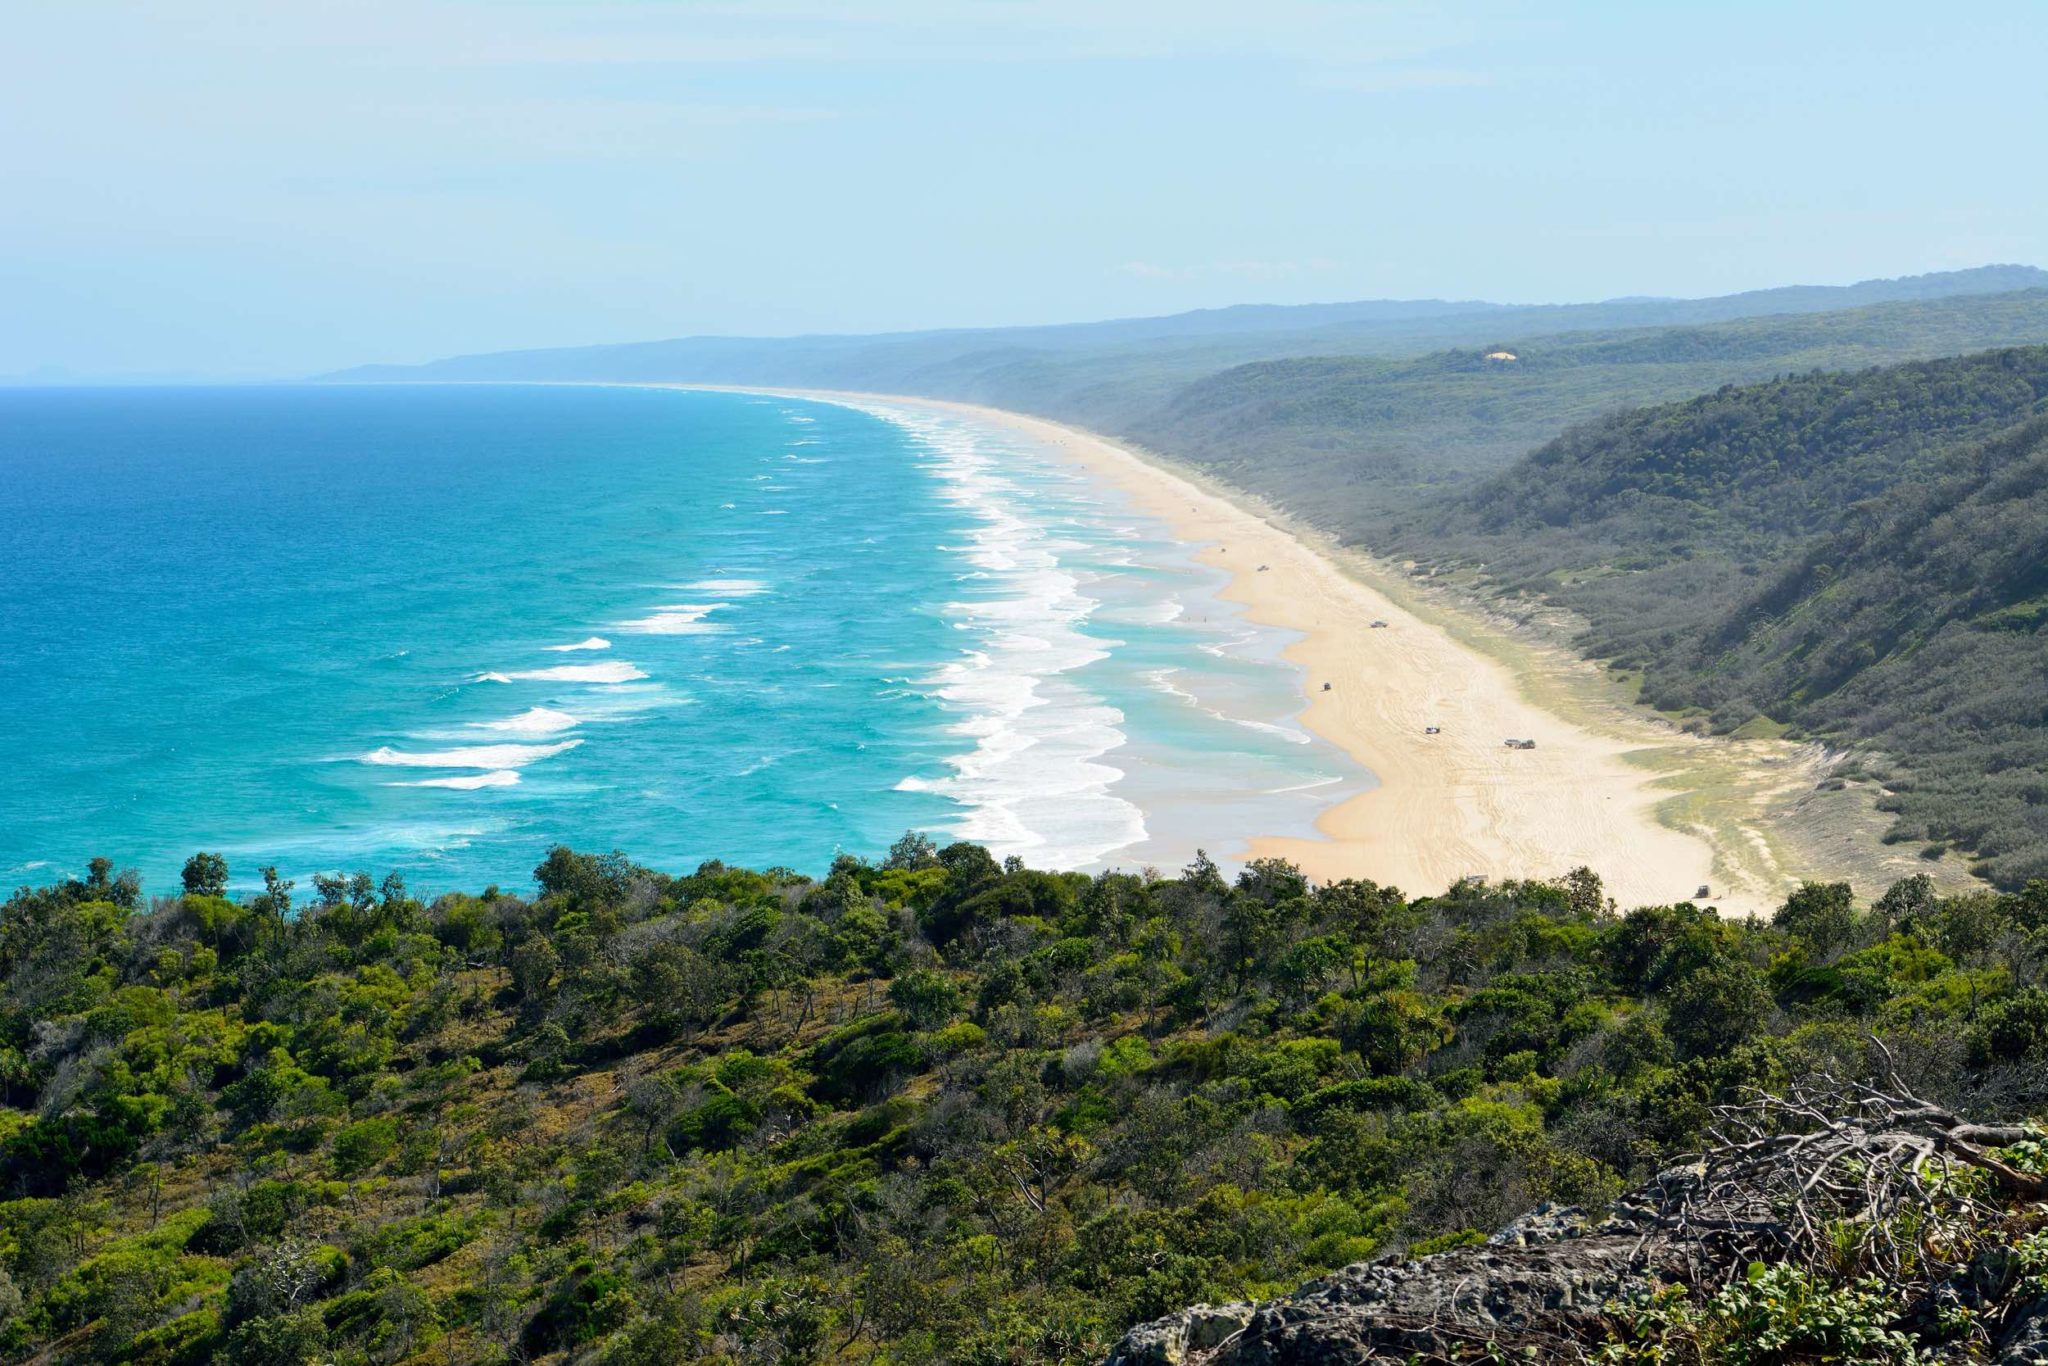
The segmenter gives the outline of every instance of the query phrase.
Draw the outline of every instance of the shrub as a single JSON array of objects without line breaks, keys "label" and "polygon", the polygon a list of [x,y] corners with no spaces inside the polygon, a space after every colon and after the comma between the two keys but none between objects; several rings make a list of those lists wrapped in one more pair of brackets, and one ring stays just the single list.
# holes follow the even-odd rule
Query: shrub
[{"label": "shrub", "polygon": [[362,1174],[378,1165],[396,1149],[399,1135],[396,1120],[389,1117],[376,1117],[347,1125],[335,1132],[330,1155],[336,1175],[346,1178]]},{"label": "shrub", "polygon": [[958,1011],[961,994],[951,981],[937,970],[921,968],[898,977],[890,984],[889,999],[912,1029],[929,1030],[945,1023]]},{"label": "shrub", "polygon": [[1601,1361],[1613,1363],[1711,1362],[1719,1366],[1781,1366],[1814,1361],[1856,1362],[1864,1366],[1907,1365],[1922,1360],[1910,1336],[1891,1327],[1902,1310],[1884,1284],[1873,1279],[1835,1286],[1794,1265],[1750,1263],[1745,1278],[1721,1289],[1703,1304],[1694,1304],[1678,1288],[1621,1309],[1623,1337],[1602,1350]]}]

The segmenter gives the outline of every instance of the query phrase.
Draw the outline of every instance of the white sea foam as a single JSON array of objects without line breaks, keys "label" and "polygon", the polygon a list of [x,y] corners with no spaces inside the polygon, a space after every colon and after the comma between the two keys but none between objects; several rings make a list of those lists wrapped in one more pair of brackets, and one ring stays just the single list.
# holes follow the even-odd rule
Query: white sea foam
[{"label": "white sea foam", "polygon": [[1195,697],[1174,683],[1171,678],[1180,672],[1175,668],[1162,668],[1143,672],[1142,676],[1157,690],[1180,699],[1191,705],[1199,705]]},{"label": "white sea foam", "polygon": [[768,585],[765,581],[749,578],[709,578],[677,586],[685,591],[698,591],[727,596],[746,596],[766,591]]},{"label": "white sea foam", "polygon": [[1179,619],[1185,611],[1185,603],[1171,596],[1127,609],[1121,614],[1123,618],[1139,624],[1156,625],[1169,624]]},{"label": "white sea foam", "polygon": [[515,769],[579,746],[583,741],[572,739],[549,744],[534,745],[506,744],[470,746],[438,751],[401,751],[385,745],[360,756],[362,762],[374,765],[389,766],[499,770]]},{"label": "white sea foam", "polygon": [[389,786],[472,790],[516,786],[520,781],[520,775],[516,770],[502,769],[471,775],[434,778],[389,784]]},{"label": "white sea foam", "polygon": [[1157,690],[1181,700],[1190,706],[1217,720],[1262,733],[1272,734],[1294,744],[1311,744],[1314,740],[1308,733],[1296,727],[1239,716],[1208,706],[1193,694],[1175,684],[1171,679],[1181,671],[1173,667],[1145,671],[1141,676]]},{"label": "white sea foam", "polygon": [[947,759],[945,776],[908,776],[897,788],[943,795],[961,807],[955,833],[986,845],[999,855],[1020,854],[1043,866],[1073,867],[1091,864],[1146,837],[1142,812],[1111,790],[1124,774],[1102,758],[1125,743],[1122,712],[1071,676],[1114,645],[1082,630],[1098,605],[1060,555],[1076,543],[1052,534],[1045,522],[1032,518],[1028,489],[979,431],[937,415],[878,406],[866,409],[905,428],[930,453],[941,496],[967,518],[951,549],[979,575],[973,595],[943,605],[945,619],[972,639],[956,660],[920,682],[954,719],[949,727],[967,746]]},{"label": "white sea foam", "polygon": [[723,625],[685,618],[674,614],[657,614],[650,617],[617,623],[618,628],[644,634],[665,635],[697,635],[722,633],[730,628]]},{"label": "white sea foam", "polygon": [[619,629],[645,634],[670,635],[703,634],[721,631],[726,627],[704,621],[705,617],[729,604],[721,602],[702,604],[679,603],[656,606],[647,617],[613,623]]},{"label": "white sea foam", "polygon": [[578,642],[544,647],[553,652],[596,651],[610,649],[610,642],[604,638],[594,635]]},{"label": "white sea foam", "polygon": [[1237,656],[1244,646],[1252,643],[1258,639],[1257,631],[1242,631],[1223,641],[1202,643],[1196,647],[1205,653],[1218,658]]},{"label": "white sea foam", "polygon": [[1328,776],[1315,779],[1298,784],[1268,789],[1265,795],[1282,795],[1325,787],[1342,782],[1342,778],[1338,776]]},{"label": "white sea foam", "polygon": [[645,678],[649,676],[631,663],[620,661],[585,665],[564,665],[532,670],[479,674],[477,680],[504,683],[515,681],[536,681],[617,684]]},{"label": "white sea foam", "polygon": [[1212,715],[1250,730],[1275,735],[1291,743],[1307,745],[1313,743],[1313,737],[1306,732],[1295,727],[1248,718],[1234,716],[1209,708]]},{"label": "white sea foam", "polygon": [[678,692],[661,683],[641,682],[607,687],[577,702],[578,723],[598,725],[620,722],[655,711],[691,705],[694,701],[689,695]]},{"label": "white sea foam", "polygon": [[573,728],[579,724],[577,717],[563,712],[542,707],[534,707],[525,712],[500,720],[477,723],[478,729],[523,736],[544,736]]}]

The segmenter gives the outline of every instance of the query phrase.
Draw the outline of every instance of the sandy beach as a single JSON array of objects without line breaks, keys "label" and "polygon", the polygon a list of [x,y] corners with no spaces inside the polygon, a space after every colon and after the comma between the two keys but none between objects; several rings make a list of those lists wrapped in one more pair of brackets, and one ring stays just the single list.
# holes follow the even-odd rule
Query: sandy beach
[{"label": "sandy beach", "polygon": [[[788,390],[791,396],[890,403],[949,411],[1026,435],[1120,490],[1196,550],[1197,558],[1232,575],[1222,597],[1242,605],[1250,619],[1301,633],[1285,656],[1305,669],[1305,726],[1371,770],[1379,784],[1326,810],[1316,822],[1316,838],[1249,833],[1252,855],[1289,858],[1317,881],[1364,877],[1418,894],[1439,891],[1462,877],[1552,878],[1582,864],[1594,868],[1621,906],[1689,900],[1705,884],[1723,913],[1751,914],[1776,904],[1779,888],[1717,884],[1713,848],[1704,837],[1659,823],[1655,775],[1622,759],[1638,745],[1575,724],[1527,700],[1511,670],[1414,615],[1245,503],[1210,490],[1105,438],[1061,424],[977,405],[891,395]],[[1510,748],[1508,739],[1535,741],[1534,749]]]}]

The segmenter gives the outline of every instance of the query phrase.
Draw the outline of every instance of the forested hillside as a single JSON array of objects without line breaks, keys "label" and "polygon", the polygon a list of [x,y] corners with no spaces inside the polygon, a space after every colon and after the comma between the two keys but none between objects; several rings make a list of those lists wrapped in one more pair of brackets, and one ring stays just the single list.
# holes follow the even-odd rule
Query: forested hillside
[{"label": "forested hillside", "polygon": [[1811,374],[1614,416],[1573,431],[1469,493],[1390,532],[1381,545],[1433,567],[1481,566],[1488,591],[1563,605],[1587,622],[1579,643],[1589,653],[1644,672],[1644,699],[1669,710],[1698,709],[1724,730],[1767,717],[1806,732],[1868,742],[1889,756],[1895,839],[1957,844],[1978,854],[1982,872],[2010,887],[2048,870],[2048,492],[2048,348],[2029,348],[1846,374]]},{"label": "forested hillside", "polygon": [[1701,326],[1543,336],[1501,332],[1479,347],[1406,358],[1296,358],[1249,365],[1191,384],[1158,411],[1133,419],[1123,431],[1134,440],[1260,495],[1324,530],[1383,550],[1414,509],[1458,492],[1577,424],[1623,409],[1815,369],[1839,370],[2048,340],[2048,290],[1879,306],[1826,314],[1748,319]]},{"label": "forested hillside", "polygon": [[[708,864],[683,877],[554,849],[536,871],[537,895],[448,895],[422,905],[395,879],[317,877],[305,890],[266,872],[266,891],[242,903],[223,897],[228,870],[215,856],[188,863],[182,893],[144,904],[134,881],[97,862],[87,877],[20,891],[0,907],[0,1350],[13,1360],[160,1362],[1084,1362],[1099,1359],[1131,1323],[1200,1302],[1287,1291],[1308,1276],[1390,1250],[1460,1247],[1543,1199],[1597,1205],[1701,1141],[1710,1107],[1802,1076],[1890,1077],[1968,1116],[2020,1120],[2048,1103],[2048,883],[2011,895],[1936,896],[1924,878],[1854,906],[1846,886],[1808,886],[1769,922],[1727,922],[1690,904],[1616,912],[1582,869],[1554,881],[1459,887],[1432,897],[1363,883],[1308,887],[1291,867],[1255,862],[1232,884],[1201,862],[1175,877],[1039,873],[908,835],[880,867],[843,859],[820,881]],[[1612,1362],[1841,1359],[1842,1343],[1912,1360],[1904,1282],[1865,1282],[1873,1241],[1839,1238],[1831,1263],[1812,1272],[1787,1266],[1746,1306],[1700,1286],[1696,1310],[1679,1291],[1613,1321]],[[2018,1277],[2043,1274],[2037,1218],[2011,1215],[1995,1229]],[[1966,1312],[1913,1329],[1967,1347],[1981,1328]],[[1758,1331],[1834,1357],[1757,1357],[1745,1345]],[[2006,1171],[2041,1171],[2037,1144],[2006,1149]]]}]

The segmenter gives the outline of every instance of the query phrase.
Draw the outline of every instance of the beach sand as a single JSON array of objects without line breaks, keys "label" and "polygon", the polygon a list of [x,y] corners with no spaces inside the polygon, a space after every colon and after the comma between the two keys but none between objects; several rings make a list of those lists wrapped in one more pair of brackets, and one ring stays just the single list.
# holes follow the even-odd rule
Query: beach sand
[{"label": "beach sand", "polygon": [[[1654,773],[1622,757],[1654,740],[1592,731],[1529,701],[1511,670],[1405,609],[1242,500],[1210,490],[1105,438],[1061,424],[976,405],[889,395],[790,390],[790,396],[889,403],[951,412],[1026,435],[1126,494],[1136,506],[1158,517],[1206,563],[1231,572],[1222,597],[1243,605],[1250,619],[1301,633],[1285,657],[1306,669],[1304,725],[1372,771],[1379,782],[1322,813],[1313,838],[1249,833],[1251,854],[1291,859],[1317,882],[1363,877],[1416,894],[1437,893],[1463,877],[1554,878],[1583,864],[1601,875],[1609,895],[1626,907],[1691,899],[1704,884],[1723,913],[1753,914],[1777,904],[1783,887],[1718,883],[1713,846],[1699,834],[1661,824],[1653,809],[1665,798]],[[1508,739],[1535,741],[1534,749],[1509,748]]]}]

